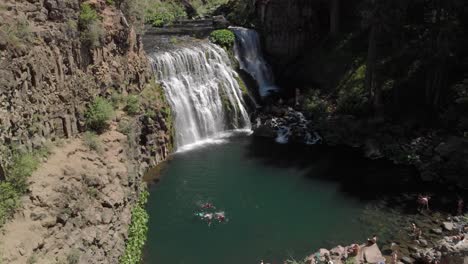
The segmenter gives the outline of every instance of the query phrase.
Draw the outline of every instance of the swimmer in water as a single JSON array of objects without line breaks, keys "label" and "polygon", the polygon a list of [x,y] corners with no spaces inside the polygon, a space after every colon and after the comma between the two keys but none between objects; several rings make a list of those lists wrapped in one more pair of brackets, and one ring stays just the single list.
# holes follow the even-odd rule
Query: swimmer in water
[{"label": "swimmer in water", "polygon": [[203,218],[207,221],[209,226],[210,226],[212,221],[213,215],[212,213],[206,213]]},{"label": "swimmer in water", "polygon": [[209,203],[205,203],[200,206],[204,209],[214,209],[214,208],[213,204]]},{"label": "swimmer in water", "polygon": [[215,213],[215,215],[216,219],[220,222],[224,222],[226,220],[225,215],[225,213],[223,212],[219,212]]}]

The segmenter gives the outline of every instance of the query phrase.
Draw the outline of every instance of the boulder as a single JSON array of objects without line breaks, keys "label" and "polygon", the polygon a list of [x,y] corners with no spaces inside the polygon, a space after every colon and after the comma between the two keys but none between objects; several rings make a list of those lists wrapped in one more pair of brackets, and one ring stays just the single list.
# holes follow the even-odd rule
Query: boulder
[{"label": "boulder", "polygon": [[452,231],[454,228],[454,224],[450,222],[443,222],[442,225],[443,229],[447,231]]},{"label": "boulder", "polygon": [[221,15],[217,15],[219,16],[213,16],[213,24],[214,28],[219,29],[228,28],[230,24],[228,20],[223,16]]},{"label": "boulder", "polygon": [[405,256],[403,256],[402,258],[401,256],[401,261],[405,264],[413,264],[415,261],[413,258]]}]

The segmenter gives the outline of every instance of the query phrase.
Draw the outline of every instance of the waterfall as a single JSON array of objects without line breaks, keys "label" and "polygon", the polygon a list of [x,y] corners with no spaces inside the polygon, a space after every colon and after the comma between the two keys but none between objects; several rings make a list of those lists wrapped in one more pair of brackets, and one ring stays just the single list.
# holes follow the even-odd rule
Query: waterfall
[{"label": "waterfall", "polygon": [[250,120],[244,105],[241,89],[237,81],[239,77],[232,67],[227,53],[221,48],[212,44],[201,42],[189,47],[185,47],[170,51],[150,53],[150,59],[153,69],[158,81],[162,83],[167,98],[173,110],[176,133],[176,148],[199,142],[215,136],[226,130],[235,129],[250,129]]},{"label": "waterfall", "polygon": [[235,50],[235,54],[241,68],[250,74],[256,81],[259,88],[259,92],[262,97],[267,96],[272,91],[277,91],[278,89],[274,83],[274,77],[271,68],[263,57],[258,33],[255,30],[238,27],[231,27],[230,29],[235,33],[236,37]]}]

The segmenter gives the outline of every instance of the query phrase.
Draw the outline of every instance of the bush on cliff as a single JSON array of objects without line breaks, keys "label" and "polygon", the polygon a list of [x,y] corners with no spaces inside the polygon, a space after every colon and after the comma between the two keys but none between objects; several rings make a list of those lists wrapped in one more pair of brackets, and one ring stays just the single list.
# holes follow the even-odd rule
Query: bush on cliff
[{"label": "bush on cliff", "polygon": [[367,112],[368,108],[368,102],[367,93],[365,89],[364,84],[366,69],[366,65],[361,65],[356,68],[350,71],[348,78],[345,78],[340,84],[340,90],[338,94],[337,105],[337,112],[344,114],[350,114],[358,116],[363,115]]},{"label": "bush on cliff", "polygon": [[104,35],[104,32],[97,12],[90,4],[84,3],[81,7],[79,18],[79,26],[81,31],[80,36],[82,42],[90,48],[94,48],[99,47],[102,41],[101,41]]},{"label": "bush on cliff", "polygon": [[132,211],[132,218],[128,233],[128,238],[125,251],[123,255],[121,256],[120,261],[121,264],[133,264],[141,262],[142,252],[146,239],[148,229],[147,225],[149,218],[148,214],[145,209],[145,205],[146,205],[149,194],[145,189],[140,194],[139,200],[136,205]]},{"label": "bush on cliff", "polygon": [[140,109],[140,102],[138,96],[134,95],[131,95],[126,98],[126,105],[124,109],[129,115],[135,115],[139,113]]},{"label": "bush on cliff", "polygon": [[179,3],[173,2],[156,2],[147,6],[145,13],[145,22],[157,27],[161,27],[171,23],[178,19],[185,18],[187,15],[183,7]]},{"label": "bush on cliff", "polygon": [[327,114],[329,106],[326,100],[320,97],[319,91],[315,90],[313,90],[313,91],[306,95],[304,103],[305,109],[307,113],[311,114],[314,119],[319,119],[323,117]]},{"label": "bush on cliff", "polygon": [[105,99],[101,97],[96,97],[85,113],[85,123],[87,127],[99,133],[103,132],[104,130],[108,128],[108,122],[114,115],[114,111],[113,107],[111,103]]},{"label": "bush on cliff", "polygon": [[227,29],[220,29],[222,30],[217,30],[213,31],[210,35],[210,40],[214,43],[227,48],[234,46],[235,36],[233,32]]},{"label": "bush on cliff", "polygon": [[17,48],[28,43],[32,41],[32,32],[29,23],[26,18],[21,17],[14,23],[5,23],[0,26],[0,39],[3,39],[5,43],[12,48]]},{"label": "bush on cliff", "polygon": [[0,227],[3,225],[10,215],[12,215],[15,209],[19,204],[19,202],[20,194],[12,184],[8,182],[1,182],[0,185]]},{"label": "bush on cliff", "polygon": [[96,134],[88,131],[84,133],[83,140],[84,144],[90,149],[96,151],[97,153],[101,153],[103,149],[102,144],[102,143]]},{"label": "bush on cliff", "polygon": [[30,153],[21,153],[18,151],[14,152],[11,164],[6,168],[7,176],[6,181],[0,183],[0,228],[5,222],[11,216],[20,203],[20,197],[27,191],[28,185],[27,180],[38,167],[40,159],[47,156],[50,152],[49,148],[45,147]]}]

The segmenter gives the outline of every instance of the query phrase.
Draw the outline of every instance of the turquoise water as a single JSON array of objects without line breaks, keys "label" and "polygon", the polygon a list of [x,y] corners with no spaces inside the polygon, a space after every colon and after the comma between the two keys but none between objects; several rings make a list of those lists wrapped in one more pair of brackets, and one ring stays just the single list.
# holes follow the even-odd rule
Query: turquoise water
[{"label": "turquoise water", "polygon": [[[280,263],[288,257],[302,258],[320,247],[328,247],[364,241],[372,232],[382,232],[382,225],[366,220],[370,207],[382,193],[379,189],[385,177],[374,180],[378,173],[393,174],[393,167],[369,166],[373,162],[362,159],[355,152],[343,153],[339,150],[331,150],[320,146],[307,148],[273,144],[269,141],[257,140],[252,137],[243,136],[228,139],[226,143],[209,145],[195,150],[176,154],[162,168],[160,182],[151,186],[148,207],[150,218],[148,239],[145,251],[145,263],[172,264],[220,264],[259,263],[261,259],[273,263]],[[226,211],[227,223],[214,223],[210,226],[193,215],[200,210],[199,204],[209,201],[221,211]],[[384,183],[391,186],[391,181]],[[384,231],[391,235],[391,230]]]}]

